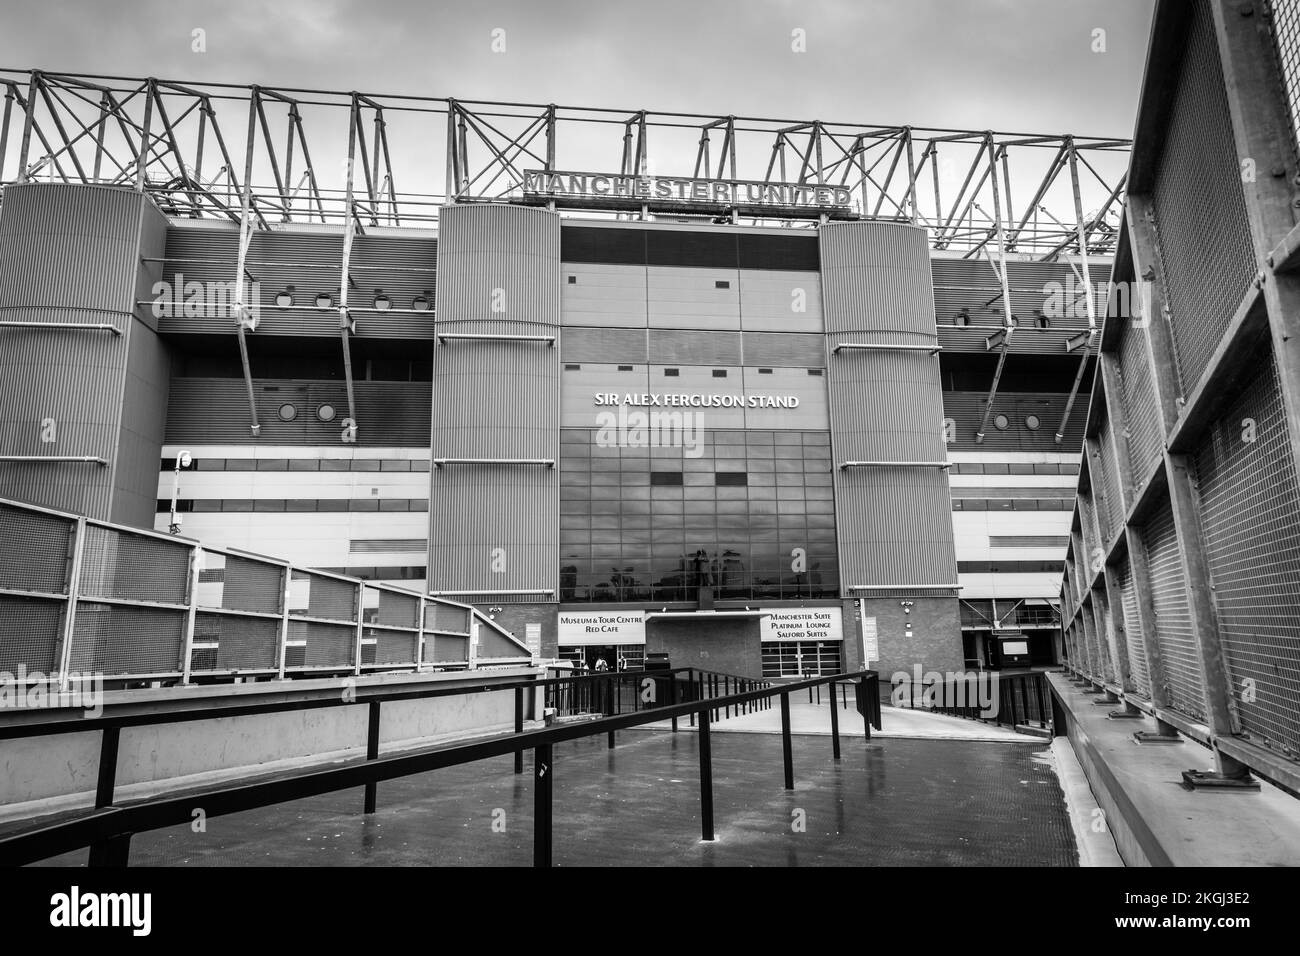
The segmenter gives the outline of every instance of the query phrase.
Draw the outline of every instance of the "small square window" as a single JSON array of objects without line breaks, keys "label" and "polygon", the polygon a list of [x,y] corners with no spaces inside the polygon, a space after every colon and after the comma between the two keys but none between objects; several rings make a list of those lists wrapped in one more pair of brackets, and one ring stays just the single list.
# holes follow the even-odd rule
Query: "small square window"
[{"label": "small square window", "polygon": [[675,368],[664,368],[664,375],[667,377],[679,377],[679,369]]},{"label": "small square window", "polygon": [[672,485],[679,486],[683,484],[683,476],[682,472],[655,471],[651,473],[651,485],[662,486]]},{"label": "small square window", "polygon": [[581,364],[565,364],[564,369],[566,371],[576,371],[581,370]]},{"label": "small square window", "polygon": [[633,371],[633,365],[618,365],[618,371],[622,372]]},{"label": "small square window", "polygon": [[823,375],[823,369],[817,368],[815,369],[811,368],[807,370],[808,375],[813,376],[817,376],[819,377]]},{"label": "small square window", "polygon": [[716,369],[712,371],[712,377],[717,378],[727,378],[727,370],[722,370]]},{"label": "small square window", "polygon": [[720,289],[730,289],[730,282],[727,280],[716,280],[715,283],[715,288]]},{"label": "small square window", "polygon": [[773,369],[769,368],[758,368],[758,374],[769,374],[767,375],[773,374]]},{"label": "small square window", "polygon": [[576,284],[578,278],[574,275],[570,275],[566,278],[568,278],[568,284]]}]

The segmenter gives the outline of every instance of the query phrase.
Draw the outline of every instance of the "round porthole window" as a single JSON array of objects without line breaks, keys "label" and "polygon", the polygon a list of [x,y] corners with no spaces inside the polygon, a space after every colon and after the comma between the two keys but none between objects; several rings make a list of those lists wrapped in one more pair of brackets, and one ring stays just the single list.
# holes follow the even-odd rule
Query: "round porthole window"
[{"label": "round porthole window", "polygon": [[329,422],[334,420],[336,416],[336,410],[331,404],[322,404],[316,408],[316,415],[319,420],[323,422]]},{"label": "round porthole window", "polygon": [[1009,426],[1009,418],[1004,414],[998,414],[994,420],[995,427],[1000,430],[1006,430]]},{"label": "round porthole window", "polygon": [[286,402],[279,407],[278,414],[281,420],[286,421],[293,421],[297,415],[297,410],[295,405]]},{"label": "round porthole window", "polygon": [[278,307],[287,308],[293,306],[293,298],[290,291],[286,290],[276,294],[275,302]]},{"label": "round porthole window", "polygon": [[1025,426],[1031,430],[1037,430],[1041,424],[1039,417],[1031,414],[1025,418]]},{"label": "round porthole window", "polygon": [[429,311],[429,299],[422,295],[416,297],[412,302],[412,308],[416,311]]},{"label": "round porthole window", "polygon": [[321,293],[317,295],[315,302],[318,308],[329,308],[333,306],[333,297],[328,293]]},{"label": "round porthole window", "polygon": [[389,310],[391,307],[391,301],[387,295],[383,294],[382,290],[376,290],[376,295],[373,301],[374,308],[380,311]]}]

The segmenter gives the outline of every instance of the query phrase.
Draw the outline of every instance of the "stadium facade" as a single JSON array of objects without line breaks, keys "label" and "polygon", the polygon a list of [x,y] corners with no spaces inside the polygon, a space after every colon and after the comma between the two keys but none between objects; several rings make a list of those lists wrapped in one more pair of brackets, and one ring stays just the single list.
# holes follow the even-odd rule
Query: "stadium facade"
[{"label": "stadium facade", "polygon": [[[199,214],[198,181],[107,183],[31,175],[12,176],[0,207],[1,473],[7,497],[183,535],[320,569],[406,585],[473,604],[539,653],[637,667],[650,655],[752,677],[852,669],[866,656],[885,671],[1052,663],[1060,651],[1058,583],[1067,544],[1083,434],[1096,303],[1081,292],[1109,269],[1105,210],[1015,251],[1011,231],[1030,233],[1009,207],[964,233],[919,215],[913,171],[910,215],[867,215],[863,197],[824,178],[769,187],[738,179],[530,171],[502,202],[468,195],[454,135],[448,191],[434,227],[358,210],[349,180],[346,217],[277,215],[248,188],[214,214]],[[1074,143],[1060,150],[1045,185],[1074,163]]]}]

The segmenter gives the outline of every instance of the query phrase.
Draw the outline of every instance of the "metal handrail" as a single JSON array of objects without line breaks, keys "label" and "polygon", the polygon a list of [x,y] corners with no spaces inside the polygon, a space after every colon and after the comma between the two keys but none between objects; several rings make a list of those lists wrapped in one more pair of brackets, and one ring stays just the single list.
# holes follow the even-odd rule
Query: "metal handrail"
[{"label": "metal handrail", "polygon": [[[780,688],[764,688],[710,701],[673,704],[650,711],[607,717],[599,720],[524,731],[517,721],[515,734],[414,753],[378,757],[380,700],[370,700],[367,760],[296,773],[254,783],[220,785],[175,796],[158,797],[124,805],[112,804],[117,747],[116,730],[106,734],[95,810],[77,818],[41,826],[0,837],[0,865],[21,865],[90,846],[90,866],[128,865],[131,837],[191,820],[194,806],[201,805],[209,818],[363,786],[366,790],[365,812],[375,812],[375,788],[379,782],[511,754],[516,755],[516,773],[521,772],[522,751],[533,749],[535,790],[534,866],[550,867],[552,851],[552,787],[555,744],[605,733],[610,734],[670,718],[698,716],[700,737],[701,827],[703,840],[714,840],[711,748],[709,711],[718,705],[731,707],[779,696],[781,704],[785,789],[794,790],[789,694],[808,688],[854,678],[858,712],[862,715],[868,740],[871,726],[880,727],[878,673],[862,670],[803,681]],[[834,758],[840,759],[839,709],[830,707]],[[522,699],[523,687],[514,687],[517,702]]]}]

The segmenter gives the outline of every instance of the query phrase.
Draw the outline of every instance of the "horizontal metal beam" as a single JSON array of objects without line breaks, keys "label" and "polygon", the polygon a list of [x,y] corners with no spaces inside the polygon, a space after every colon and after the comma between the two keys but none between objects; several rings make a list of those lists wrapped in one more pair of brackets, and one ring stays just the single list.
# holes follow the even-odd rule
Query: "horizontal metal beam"
[{"label": "horizontal metal beam", "polygon": [[549,468],[555,468],[555,459],[498,458],[441,458],[432,460],[432,464],[438,468],[453,465],[543,465]]},{"label": "horizontal metal beam", "polygon": [[110,463],[105,459],[97,456],[58,456],[6,455],[0,455],[0,462],[23,463],[92,463],[102,466],[106,466]]},{"label": "horizontal metal beam", "polygon": [[833,352],[838,353],[842,350],[913,351],[920,351],[935,354],[943,350],[941,345],[903,345],[868,343],[839,343],[834,347]]},{"label": "horizontal metal beam", "polygon": [[478,340],[511,341],[546,342],[549,347],[554,347],[556,337],[552,336],[513,334],[443,333],[437,333],[438,340],[444,343],[448,340]]},{"label": "horizontal metal beam", "polygon": [[114,335],[120,336],[124,333],[114,325],[107,323],[64,323],[11,320],[1,320],[0,327],[58,330],[103,331],[111,331]]},{"label": "horizontal metal beam", "polygon": [[860,467],[931,467],[943,469],[951,468],[950,462],[904,461],[846,461],[839,464],[841,470]]},{"label": "horizontal metal beam", "polygon": [[[524,594],[551,594],[555,593],[554,589],[524,589],[504,588],[502,589],[478,590],[455,590],[429,591],[428,595],[434,597],[446,595],[474,595],[478,596],[493,595]],[[436,631],[431,633],[437,633],[445,636],[466,637],[470,635],[451,632]]]},{"label": "horizontal metal beam", "polygon": [[961,590],[962,586],[958,584],[890,584],[886,585],[855,585],[849,586],[848,590],[852,591],[863,590],[916,590],[925,589],[948,590]]}]

